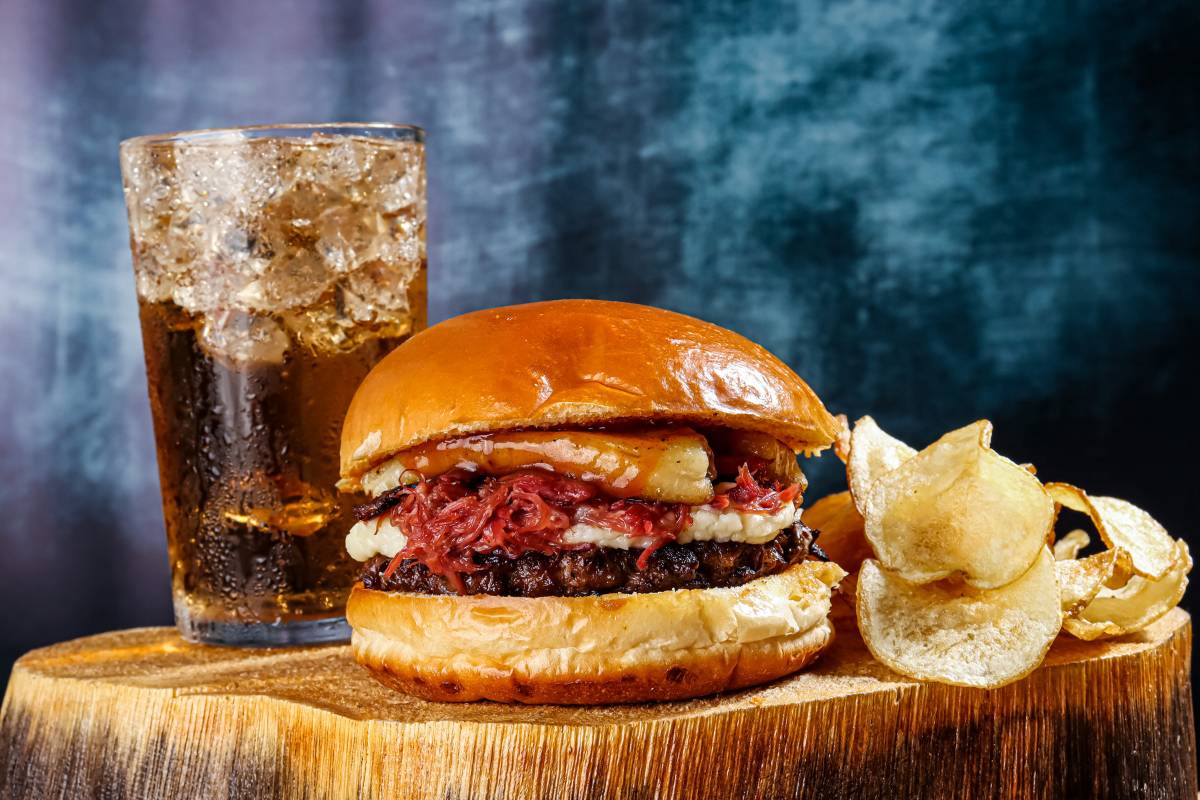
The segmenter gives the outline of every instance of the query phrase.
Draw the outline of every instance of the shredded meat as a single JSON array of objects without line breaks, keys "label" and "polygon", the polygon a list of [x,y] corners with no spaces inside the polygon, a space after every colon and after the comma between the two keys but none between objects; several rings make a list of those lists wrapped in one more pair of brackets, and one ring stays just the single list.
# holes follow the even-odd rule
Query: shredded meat
[{"label": "shredded meat", "polygon": [[773,513],[786,503],[790,502],[799,494],[800,484],[795,484],[785,487],[766,487],[755,481],[748,464],[742,464],[738,469],[738,474],[733,486],[718,492],[710,504],[719,509],[732,507],[740,511],[752,511]]},{"label": "shredded meat", "polygon": [[458,585],[412,558],[403,559],[393,568],[386,556],[378,556],[366,563],[362,578],[364,587],[386,591],[400,591],[430,594],[481,594],[534,597],[545,596],[575,596],[615,592],[636,593],[735,586],[777,572],[813,553],[815,532],[798,523],[764,544],[725,543],[706,541],[681,544],[672,542],[661,546],[649,556],[644,567],[638,567],[642,552],[589,546],[582,549],[546,554],[531,552],[512,559],[500,553],[476,554],[476,570],[461,575]]}]

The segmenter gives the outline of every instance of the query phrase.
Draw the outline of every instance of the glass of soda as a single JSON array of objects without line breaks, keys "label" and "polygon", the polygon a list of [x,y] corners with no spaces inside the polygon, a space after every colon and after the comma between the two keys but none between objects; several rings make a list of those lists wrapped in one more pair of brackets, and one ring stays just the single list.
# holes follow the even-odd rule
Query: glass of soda
[{"label": "glass of soda", "polygon": [[123,141],[120,151],[172,576],[176,623],[185,639],[210,643],[267,646],[335,641],[349,638],[343,609],[357,566],[344,551],[344,535],[353,522],[350,508],[361,499],[337,495],[341,419],[358,384],[376,362],[426,323],[425,166],[423,131],[411,126],[369,124],[265,126],[146,136]]}]

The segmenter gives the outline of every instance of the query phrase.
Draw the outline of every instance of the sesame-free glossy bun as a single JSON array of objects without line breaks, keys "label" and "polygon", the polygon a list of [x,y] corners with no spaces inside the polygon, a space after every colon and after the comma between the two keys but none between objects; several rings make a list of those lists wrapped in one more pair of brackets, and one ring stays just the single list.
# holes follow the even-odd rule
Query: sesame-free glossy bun
[{"label": "sesame-free glossy bun", "polygon": [[796,451],[818,451],[830,445],[838,433],[837,423],[804,381],[766,349],[727,329],[687,316],[647,306],[596,300],[561,300],[483,310],[452,318],[415,335],[376,365],[357,390],[346,416],[341,439],[341,473],[350,480],[395,453],[427,442],[464,435],[536,428],[576,428],[613,422],[666,421],[758,431],[774,436]]},{"label": "sesame-free glossy bun", "polygon": [[355,659],[388,687],[431,700],[575,704],[619,703],[682,699],[760,684],[797,671],[812,661],[831,640],[830,588],[846,574],[835,564],[806,561],[738,587],[576,597],[518,597],[431,595],[380,592],[355,586],[348,603],[347,618],[353,629],[352,649]]}]

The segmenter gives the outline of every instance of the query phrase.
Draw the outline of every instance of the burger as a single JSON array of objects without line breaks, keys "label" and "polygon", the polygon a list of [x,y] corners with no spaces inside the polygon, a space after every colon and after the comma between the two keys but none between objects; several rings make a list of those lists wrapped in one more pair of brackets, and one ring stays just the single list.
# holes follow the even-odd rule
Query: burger
[{"label": "burger", "polygon": [[681,699],[763,683],[805,667],[831,640],[830,593],[844,572],[823,558],[813,532],[799,522],[804,479],[796,454],[813,454],[832,444],[840,427],[806,383],[768,351],[729,330],[666,310],[618,302],[564,300],[485,310],[450,319],[417,334],[382,360],[363,381],[349,407],[341,438],[341,488],[367,495],[346,538],[347,550],[365,565],[347,603],[353,654],[376,678],[395,689],[431,700],[579,704]]}]

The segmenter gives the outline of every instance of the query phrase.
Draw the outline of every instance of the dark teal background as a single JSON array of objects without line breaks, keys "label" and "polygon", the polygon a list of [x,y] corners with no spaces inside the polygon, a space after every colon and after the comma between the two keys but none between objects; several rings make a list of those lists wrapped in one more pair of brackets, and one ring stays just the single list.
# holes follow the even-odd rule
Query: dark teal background
[{"label": "dark teal background", "polygon": [[[794,366],[837,412],[869,413],[915,446],[978,417],[993,419],[1000,452],[1039,465],[1040,475],[1131,499],[1189,539],[1196,528],[1200,233],[1200,8],[1194,2],[818,3],[483,2],[124,2],[0,0],[0,610],[0,667],[29,647],[109,628],[169,622],[167,567],[116,147],[130,135],[179,129],[284,121],[378,120],[417,123],[428,129],[432,319],[484,306],[551,297],[592,296],[654,303],[713,320],[759,340]],[[828,457],[812,467],[816,495],[833,487],[837,468]]]}]

